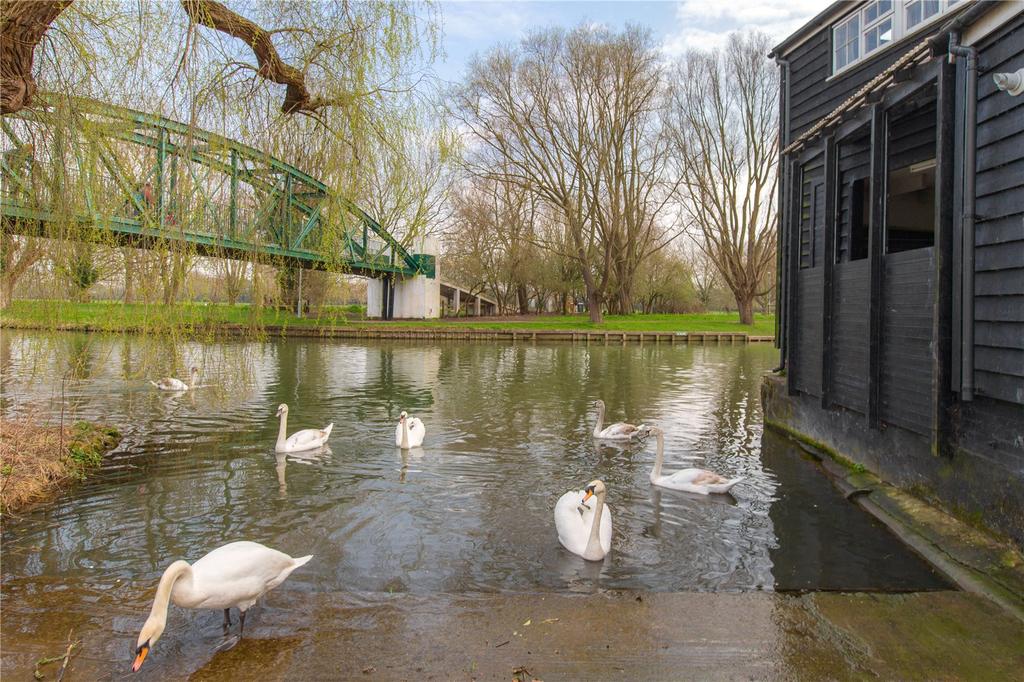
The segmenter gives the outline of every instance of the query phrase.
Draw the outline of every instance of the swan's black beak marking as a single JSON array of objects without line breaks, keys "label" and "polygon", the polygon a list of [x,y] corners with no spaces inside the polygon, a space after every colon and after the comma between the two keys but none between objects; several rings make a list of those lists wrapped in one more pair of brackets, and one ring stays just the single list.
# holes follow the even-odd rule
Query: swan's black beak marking
[{"label": "swan's black beak marking", "polygon": [[137,648],[136,653],[136,657],[131,668],[132,672],[137,672],[141,667],[150,649],[149,643],[148,641]]}]

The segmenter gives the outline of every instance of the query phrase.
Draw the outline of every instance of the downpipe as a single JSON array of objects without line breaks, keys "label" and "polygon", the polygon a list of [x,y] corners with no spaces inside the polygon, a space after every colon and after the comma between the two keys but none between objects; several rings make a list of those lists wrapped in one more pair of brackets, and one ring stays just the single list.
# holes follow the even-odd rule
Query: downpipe
[{"label": "downpipe", "polygon": [[776,337],[780,352],[779,365],[771,371],[778,374],[786,369],[786,349],[789,330],[785,327],[788,291],[791,284],[783,276],[787,263],[787,257],[784,253],[786,217],[788,213],[785,209],[787,198],[790,194],[786,189],[790,180],[787,176],[789,164],[786,164],[782,152],[789,142],[790,104],[790,60],[775,56],[774,61],[781,69],[783,85],[780,121],[778,172],[779,173],[777,207],[778,224],[777,231],[776,286]]},{"label": "downpipe", "polygon": [[965,95],[963,151],[964,174],[962,187],[963,193],[963,212],[961,218],[961,251],[962,255],[961,274],[961,369],[960,400],[972,402],[974,395],[974,307],[975,269],[976,173],[976,138],[978,59],[976,48],[960,45],[960,32],[954,30],[949,33],[948,57],[949,63],[954,64],[957,58],[965,58]]}]

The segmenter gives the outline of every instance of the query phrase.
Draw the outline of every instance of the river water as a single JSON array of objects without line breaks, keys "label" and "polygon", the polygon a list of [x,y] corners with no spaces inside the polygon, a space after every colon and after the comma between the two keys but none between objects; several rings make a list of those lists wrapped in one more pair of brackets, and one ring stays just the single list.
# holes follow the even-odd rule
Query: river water
[{"label": "river water", "polygon": [[[316,555],[278,590],[315,600],[318,593],[376,595],[579,593],[616,589],[674,592],[942,589],[947,584],[871,518],[841,497],[812,462],[775,435],[762,436],[759,379],[778,359],[770,345],[710,346],[363,342],[311,339],[177,343],[148,337],[5,332],[0,340],[3,414],[57,420],[93,419],[121,427],[126,439],[100,472],[58,499],[6,524],[3,531],[3,636],[74,626],[110,629],[132,643],[163,569],[175,558],[193,561],[219,545],[238,539],[253,540],[295,555]],[[666,470],[693,464],[682,457],[700,457],[698,465],[746,479],[729,495],[707,497],[652,488],[648,479],[655,442],[622,446],[596,444],[591,436],[598,397],[606,401],[610,419],[661,425],[666,434]],[[613,551],[603,563],[587,563],[560,548],[551,515],[558,496],[595,478],[605,480],[614,521]],[[283,457],[274,453],[278,403],[290,405],[289,431],[335,423],[327,451]],[[428,434],[423,447],[404,454],[394,446],[394,427],[402,409],[424,420]],[[161,394],[146,381],[173,371],[181,377],[192,364],[201,368],[200,387],[183,395]]]}]

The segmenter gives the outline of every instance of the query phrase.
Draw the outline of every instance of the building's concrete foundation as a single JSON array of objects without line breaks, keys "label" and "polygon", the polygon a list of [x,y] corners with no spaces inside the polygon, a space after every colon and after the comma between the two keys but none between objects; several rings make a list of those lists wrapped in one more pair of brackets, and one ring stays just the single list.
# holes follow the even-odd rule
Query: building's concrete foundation
[{"label": "building's concrete foundation", "polygon": [[[780,428],[828,453],[865,467],[886,481],[933,501],[965,518],[979,521],[984,525],[1008,536],[1019,546],[1024,546],[1024,478],[1017,458],[998,453],[993,456],[984,451],[984,444],[961,439],[948,447],[949,455],[933,454],[930,443],[926,439],[897,427],[869,428],[863,414],[840,408],[822,409],[820,398],[800,394],[788,395],[785,377],[770,375],[764,378],[761,394],[766,425]],[[1021,428],[1021,424],[1004,423],[1001,428]]]}]

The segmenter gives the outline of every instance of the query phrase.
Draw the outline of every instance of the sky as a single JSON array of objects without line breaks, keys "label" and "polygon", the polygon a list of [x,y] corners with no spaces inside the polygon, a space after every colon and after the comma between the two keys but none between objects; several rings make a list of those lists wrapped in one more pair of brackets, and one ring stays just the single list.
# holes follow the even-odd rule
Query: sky
[{"label": "sky", "polygon": [[630,22],[651,28],[666,57],[676,56],[691,48],[708,48],[722,44],[730,32],[753,28],[761,29],[778,42],[812,18],[828,4],[828,0],[742,0],[616,1],[466,0],[442,0],[440,6],[444,35],[444,56],[435,65],[435,72],[446,81],[459,81],[473,55],[486,52],[492,46],[518,41],[532,28],[556,26],[571,27],[586,22],[599,23],[619,29]]}]

